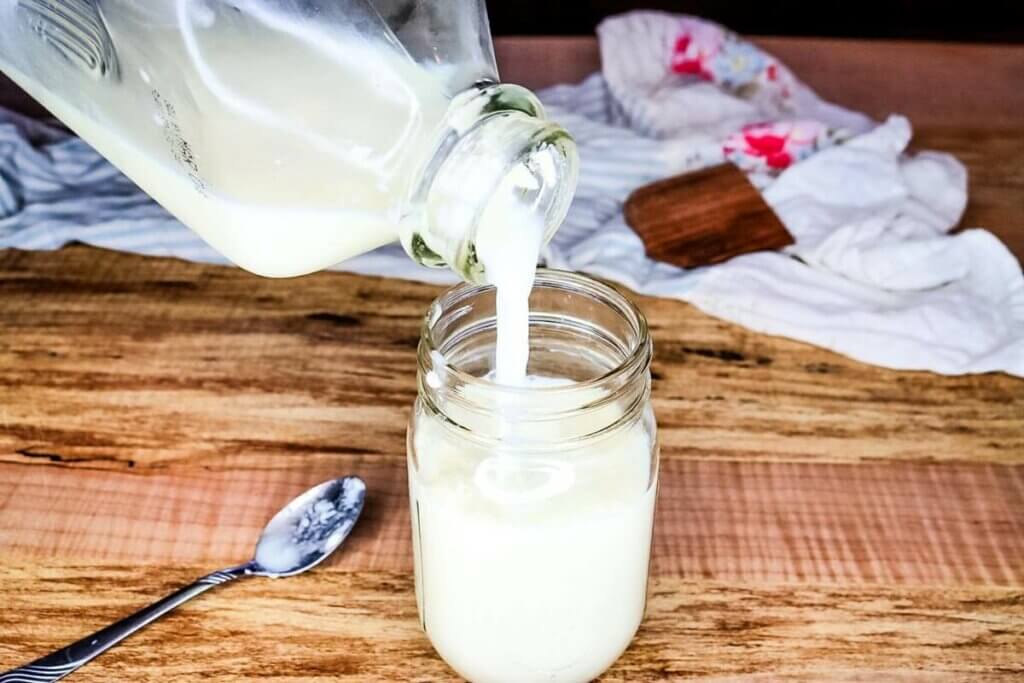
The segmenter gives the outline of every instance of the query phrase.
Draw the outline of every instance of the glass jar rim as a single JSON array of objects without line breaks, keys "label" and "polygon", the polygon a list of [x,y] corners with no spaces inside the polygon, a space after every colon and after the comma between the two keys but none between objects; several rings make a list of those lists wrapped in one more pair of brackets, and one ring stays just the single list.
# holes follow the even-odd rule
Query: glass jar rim
[{"label": "glass jar rim", "polygon": [[653,353],[648,324],[642,312],[623,295],[611,286],[588,276],[565,270],[538,268],[533,288],[561,289],[578,294],[586,295],[618,314],[627,322],[634,336],[629,348],[624,350],[622,360],[604,374],[591,378],[558,385],[525,387],[499,384],[486,378],[477,376],[453,366],[446,361],[442,364],[437,364],[435,352],[440,353],[442,343],[436,337],[434,328],[446,312],[494,287],[465,282],[444,293],[433,301],[424,318],[417,356],[420,377],[432,372],[441,386],[456,383],[464,386],[481,387],[494,395],[519,396],[556,396],[589,391],[611,385],[627,386],[640,374],[648,369]]}]

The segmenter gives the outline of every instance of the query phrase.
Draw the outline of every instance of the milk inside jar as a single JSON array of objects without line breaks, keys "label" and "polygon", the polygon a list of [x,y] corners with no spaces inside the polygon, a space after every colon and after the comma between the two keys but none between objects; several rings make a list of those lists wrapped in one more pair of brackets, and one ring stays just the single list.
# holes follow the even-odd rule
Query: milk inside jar
[{"label": "milk inside jar", "polygon": [[[544,223],[549,238],[565,214],[575,185],[575,148],[565,131],[547,120],[537,99],[525,89],[499,83],[482,3],[459,0],[438,4],[395,0],[345,0],[297,3],[255,0],[0,0],[0,69],[129,176],[164,207],[235,263],[264,276],[291,276],[318,270],[398,239],[413,258],[426,265],[450,267],[467,280],[478,280],[480,268],[474,257],[478,219],[496,191],[514,192]],[[523,179],[518,185],[504,182],[511,173]]]},{"label": "milk inside jar", "polygon": [[525,375],[509,383],[495,381],[508,354],[494,351],[502,346],[502,280],[497,291],[468,286],[451,291],[431,307],[420,349],[420,390],[409,432],[409,480],[418,605],[423,627],[437,651],[460,674],[471,681],[589,681],[610,666],[632,640],[644,611],[657,479],[657,430],[649,401],[650,344],[642,316],[617,293],[583,276],[541,270],[529,299],[529,347]]}]

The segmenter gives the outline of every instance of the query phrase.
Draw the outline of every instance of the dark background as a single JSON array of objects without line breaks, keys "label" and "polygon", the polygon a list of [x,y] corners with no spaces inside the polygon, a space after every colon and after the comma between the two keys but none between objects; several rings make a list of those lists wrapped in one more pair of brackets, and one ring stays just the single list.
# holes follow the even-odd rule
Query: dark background
[{"label": "dark background", "polygon": [[603,17],[633,9],[656,9],[710,18],[740,33],[787,36],[816,36],[978,42],[1001,42],[1024,43],[1024,1],[962,0],[958,2],[893,0],[882,2],[871,0],[822,0],[807,2],[768,0],[745,2],[722,0],[648,0],[641,2],[622,0],[487,0],[493,35],[589,35]]}]

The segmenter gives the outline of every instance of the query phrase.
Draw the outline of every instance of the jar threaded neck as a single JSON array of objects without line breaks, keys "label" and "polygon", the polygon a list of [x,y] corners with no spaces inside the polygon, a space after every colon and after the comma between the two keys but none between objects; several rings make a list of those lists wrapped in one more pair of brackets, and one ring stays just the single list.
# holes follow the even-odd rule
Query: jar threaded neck
[{"label": "jar threaded neck", "polygon": [[463,283],[437,299],[426,314],[418,352],[419,397],[428,410],[444,418],[449,425],[483,441],[503,439],[502,412],[514,416],[518,440],[529,434],[532,425],[559,423],[564,439],[572,441],[596,437],[636,420],[649,403],[652,348],[645,318],[628,300],[612,288],[583,275],[555,270],[539,269],[531,298],[531,374],[567,380],[563,385],[539,387],[516,387],[497,384],[487,377],[493,360],[495,323],[494,288]]}]

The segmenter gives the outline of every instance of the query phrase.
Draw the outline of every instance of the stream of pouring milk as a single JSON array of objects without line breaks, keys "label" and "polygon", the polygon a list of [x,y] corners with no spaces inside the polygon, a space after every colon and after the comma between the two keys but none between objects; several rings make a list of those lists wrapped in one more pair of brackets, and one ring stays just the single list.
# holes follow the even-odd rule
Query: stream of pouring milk
[{"label": "stream of pouring milk", "polygon": [[529,297],[532,289],[545,226],[542,215],[516,200],[513,192],[500,192],[483,212],[477,239],[477,253],[483,266],[487,281],[495,286],[497,336],[493,372],[494,382],[511,386],[523,385],[526,380],[529,355]]},{"label": "stream of pouring milk", "polygon": [[[517,683],[543,680],[552,683],[582,683],[598,676],[625,650],[643,619],[656,487],[651,477],[651,437],[638,421],[586,442],[573,443],[573,435],[598,432],[621,418],[625,407],[612,403],[562,419],[528,423],[516,418],[516,401],[536,401],[527,394],[517,394],[497,403],[496,414],[459,415],[459,421],[473,431],[476,421],[498,421],[502,443],[485,445],[468,441],[438,416],[426,415],[416,424],[409,474],[418,605],[424,626],[435,648],[456,671],[474,683]],[[497,384],[531,388],[572,385],[566,378],[529,376],[529,299],[544,231],[543,218],[509,193],[498,193],[482,216],[476,247],[488,282],[496,286],[496,346],[492,378]],[[571,411],[603,396],[596,387],[591,397],[542,398],[553,413]],[[557,452],[534,452],[523,440],[556,445]],[[484,385],[471,388],[484,394],[492,390]]]}]

